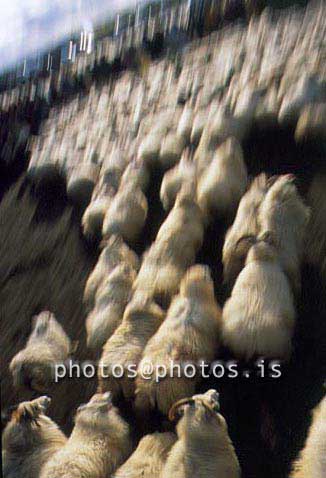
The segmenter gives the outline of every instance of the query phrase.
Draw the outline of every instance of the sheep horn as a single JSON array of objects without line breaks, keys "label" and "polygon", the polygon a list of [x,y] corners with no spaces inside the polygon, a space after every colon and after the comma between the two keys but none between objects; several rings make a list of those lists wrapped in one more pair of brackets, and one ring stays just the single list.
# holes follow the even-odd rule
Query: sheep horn
[{"label": "sheep horn", "polygon": [[176,412],[178,408],[182,405],[189,403],[193,403],[195,399],[191,398],[183,398],[185,399],[181,399],[172,405],[169,412],[168,417],[170,421],[174,421],[176,417]]},{"label": "sheep horn", "polygon": [[241,237],[236,241],[235,248],[237,248],[241,242],[245,241],[252,242],[250,243],[255,244],[256,240],[256,237],[253,235],[245,235]]}]

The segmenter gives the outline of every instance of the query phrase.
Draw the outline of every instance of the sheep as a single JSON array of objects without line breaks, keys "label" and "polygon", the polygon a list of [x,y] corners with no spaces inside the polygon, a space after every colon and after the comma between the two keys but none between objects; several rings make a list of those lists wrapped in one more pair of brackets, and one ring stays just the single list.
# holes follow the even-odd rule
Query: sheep
[{"label": "sheep", "polygon": [[103,249],[100,255],[96,265],[92,272],[88,278],[85,286],[83,298],[84,303],[89,311],[93,309],[95,304],[94,302],[97,289],[104,279],[115,267],[121,263],[127,263],[137,271],[139,268],[139,258],[124,242],[121,236],[112,235],[109,239],[102,242]]},{"label": "sheep", "polygon": [[189,159],[188,155],[183,155],[180,161],[177,165],[166,172],[164,176],[161,184],[160,193],[160,198],[162,203],[165,210],[169,210],[173,207],[177,195],[181,189],[182,185],[188,182],[194,182],[196,175],[196,167],[194,163]]},{"label": "sheep", "polygon": [[103,346],[121,322],[124,310],[131,296],[132,284],[136,277],[136,271],[129,264],[123,263],[114,268],[109,274],[106,280],[102,283],[97,291],[95,299],[95,307],[86,319],[87,341],[87,346],[94,351],[101,350]]},{"label": "sheep", "polygon": [[228,216],[232,216],[236,210],[239,202],[246,189],[247,183],[247,169],[244,161],[242,149],[240,143],[234,138],[230,137],[222,144],[218,148],[210,164],[202,174],[198,182],[197,193],[198,203],[201,208],[207,215],[216,214],[223,217]]},{"label": "sheep", "polygon": [[[177,400],[193,394],[199,379],[198,375],[191,379],[181,371],[184,363],[190,363],[197,368],[199,361],[209,362],[214,358],[219,342],[219,332],[221,320],[221,310],[215,299],[213,282],[207,266],[195,265],[188,270],[181,282],[179,295],[174,298],[168,311],[166,319],[157,332],[149,341],[145,348],[141,361],[138,368],[136,383],[136,408],[141,409],[148,409],[157,407],[161,413],[167,414],[172,404]],[[156,371],[160,366],[165,368],[167,375],[161,380],[157,380]],[[148,363],[152,364],[153,372],[149,378],[143,374]],[[180,368],[174,377],[170,362],[178,363]]]},{"label": "sheep", "polygon": [[13,411],[10,422],[7,424],[2,437],[2,469],[4,478],[33,478],[38,477],[43,466],[59,449],[65,445],[67,438],[58,427],[45,413],[49,406],[51,401],[46,395],[30,401],[20,403],[15,411]]},{"label": "sheep", "polygon": [[169,416],[172,421],[177,416],[181,417],[177,425],[178,440],[172,448],[162,471],[161,478],[189,478],[196,476],[203,478],[240,478],[241,472],[239,463],[231,440],[228,433],[228,429],[225,419],[219,412],[218,395],[215,390],[208,390],[205,394],[197,395],[180,401],[174,404],[170,411]]},{"label": "sheep", "polygon": [[276,249],[271,245],[263,241],[259,241],[251,247],[248,253],[245,267],[240,273],[235,283],[231,296],[224,305],[222,316],[222,339],[224,344],[231,349],[236,356],[248,360],[256,355],[270,358],[287,360],[291,353],[291,344],[295,320],[294,297],[287,277],[283,272]]},{"label": "sheep", "polygon": [[181,157],[183,150],[186,145],[185,137],[179,136],[173,132],[169,132],[165,137],[162,142],[159,155],[159,162],[161,166],[165,169],[172,167],[178,162]]},{"label": "sheep", "polygon": [[[125,160],[122,152],[119,147],[115,146],[110,153],[104,160],[100,172],[100,181],[94,190],[91,203],[87,207],[82,218],[82,226],[84,235],[89,238],[101,236],[102,227],[105,215],[119,187],[120,182],[125,166]],[[109,145],[105,144],[106,148]]]},{"label": "sheep", "polygon": [[240,201],[234,222],[231,227],[227,231],[223,247],[222,256],[224,282],[229,285],[233,285],[237,277],[244,265],[248,251],[258,235],[260,228],[258,221],[258,210],[268,189],[268,183],[266,174],[262,173],[253,180],[248,190],[243,196]]},{"label": "sheep", "polygon": [[67,194],[71,201],[78,206],[82,207],[87,206],[90,201],[95,185],[98,179],[100,169],[96,162],[90,161],[88,162],[84,162],[72,171],[67,184]]},{"label": "sheep", "polygon": [[288,174],[279,177],[269,189],[263,201],[259,211],[260,233],[262,237],[267,237],[275,246],[280,258],[280,263],[288,277],[295,292],[298,295],[301,289],[301,279],[300,266],[303,253],[303,245],[306,229],[310,215],[310,211],[301,198],[294,183],[295,176]]},{"label": "sheep", "polygon": [[170,432],[160,433],[156,432],[142,438],[136,450],[126,462],[118,469],[113,478],[159,478],[165,462],[167,458],[169,451],[176,441],[176,435]]},{"label": "sheep", "polygon": [[112,201],[113,196],[112,192],[106,195],[98,198],[91,202],[86,209],[83,215],[82,220],[82,225],[83,233],[86,238],[92,238],[96,237],[101,236],[102,226],[103,228],[103,222],[106,212],[109,208]]},{"label": "sheep", "polygon": [[204,232],[204,221],[202,213],[194,197],[194,189],[191,184],[187,184],[181,190],[177,196],[175,204],[171,211],[159,230],[155,241],[144,255],[143,261],[137,277],[134,283],[134,289],[143,291],[151,295],[156,300],[169,301],[173,295],[178,292],[180,281],[186,270],[190,266],[194,263],[196,254],[202,244]]},{"label": "sheep", "polygon": [[120,416],[117,409],[112,405],[112,398],[110,393],[94,394],[89,403],[79,406],[75,419],[75,425],[71,435],[64,447],[59,450],[46,464],[42,470],[40,478],[94,478],[103,478],[111,475],[128,457],[131,451],[131,443],[129,426]]},{"label": "sheep", "polygon": [[[100,392],[111,391],[115,399],[122,393],[125,399],[130,399],[134,397],[134,391],[135,387],[134,383],[137,367],[146,344],[150,338],[157,330],[163,321],[165,316],[164,312],[158,305],[153,302],[151,298],[141,293],[136,293],[131,301],[126,307],[121,324],[109,339],[104,346],[98,369],[99,389]],[[114,375],[121,374],[120,370],[115,371],[111,366],[119,366],[123,371],[123,375],[120,379]]]},{"label": "sheep", "polygon": [[185,144],[189,143],[192,129],[193,121],[193,115],[194,117],[193,109],[186,105],[184,108],[180,118],[179,123],[177,129],[177,135],[181,138],[182,138]]},{"label": "sheep", "polygon": [[305,445],[298,458],[294,464],[293,469],[291,474],[291,478],[323,478],[326,474],[326,457],[325,453],[326,441],[326,398],[324,398],[315,409],[313,413],[313,418]]},{"label": "sheep", "polygon": [[120,184],[122,189],[123,189],[131,182],[141,189],[144,194],[149,186],[150,177],[150,173],[148,167],[144,161],[136,160],[132,160],[128,165],[125,170],[121,178]]},{"label": "sheep", "polygon": [[127,242],[135,242],[139,235],[145,223],[148,210],[147,198],[135,182],[131,182],[119,188],[119,189],[104,217],[102,232],[102,237],[107,238],[115,234],[121,235]]},{"label": "sheep", "polygon": [[324,141],[326,133],[325,129],[324,120],[326,112],[326,104],[324,103],[317,104],[311,103],[304,107],[302,110],[296,127],[295,134],[296,141],[300,142],[308,139],[316,141]]},{"label": "sheep", "polygon": [[198,145],[199,142],[207,121],[207,113],[205,108],[199,110],[196,114],[194,118],[191,134],[190,140],[191,144],[196,145]]},{"label": "sheep", "polygon": [[19,389],[25,387],[41,393],[48,390],[54,380],[54,367],[56,363],[64,362],[73,350],[72,344],[61,325],[58,323],[53,314],[47,310],[32,318],[32,331],[24,349],[17,353],[13,358],[10,364],[9,368],[13,378],[14,386]]}]

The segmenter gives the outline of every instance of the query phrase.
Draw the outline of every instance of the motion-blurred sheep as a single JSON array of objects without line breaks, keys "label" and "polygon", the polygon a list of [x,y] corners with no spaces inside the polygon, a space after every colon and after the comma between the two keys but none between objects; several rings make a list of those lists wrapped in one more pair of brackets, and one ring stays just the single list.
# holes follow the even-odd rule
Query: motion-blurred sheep
[{"label": "motion-blurred sheep", "polygon": [[210,164],[202,174],[199,180],[197,191],[198,203],[201,208],[207,215],[216,214],[223,217],[234,214],[240,200],[246,189],[247,183],[247,169],[244,161],[242,149],[240,143],[234,138],[228,138],[217,150]]},{"label": "motion-blurred sheep", "polygon": [[180,281],[188,267],[192,265],[195,261],[195,256],[202,244],[204,232],[203,216],[199,207],[194,198],[194,189],[191,184],[187,184],[179,193],[173,208],[159,230],[155,241],[150,248],[145,254],[143,260],[140,270],[134,284],[134,290],[140,290],[151,295],[157,300],[170,300],[171,297],[178,292]]},{"label": "motion-blurred sheep", "polygon": [[240,273],[236,281],[230,297],[224,307],[222,317],[222,337],[224,342],[237,357],[242,357],[248,360],[256,355],[269,358],[288,359],[291,353],[291,345],[295,319],[295,312],[293,294],[288,280],[282,269],[277,252],[273,246],[262,241],[252,246],[248,254],[245,267]]},{"label": "motion-blurred sheep", "polygon": [[146,197],[137,184],[131,182],[121,187],[113,199],[108,210],[107,211],[103,223],[102,234],[104,238],[108,238],[112,235],[120,235],[128,242],[134,242],[138,238],[146,220],[148,210],[148,206]]},{"label": "motion-blurred sheep", "polygon": [[[200,377],[198,362],[203,360],[207,362],[213,360],[218,347],[219,332],[221,317],[221,311],[215,300],[213,282],[210,275],[209,269],[205,266],[196,265],[189,269],[182,281],[180,287],[180,295],[174,298],[168,311],[166,319],[160,327],[158,331],[148,343],[144,351],[143,356],[138,368],[138,374],[136,382],[136,405],[139,409],[158,408],[162,413],[167,414],[171,406],[175,401],[193,394]],[[182,369],[185,363],[191,363],[196,369],[196,377],[189,379]],[[167,372],[167,376],[157,381],[156,370],[163,366]],[[145,377],[144,372],[148,363],[152,364],[154,370],[151,377]],[[180,366],[180,372],[172,369],[171,362]]]},{"label": "motion-blurred sheep", "polygon": [[124,310],[131,296],[132,285],[136,277],[136,272],[129,264],[123,263],[114,268],[107,278],[100,286],[96,294],[95,303],[95,307],[86,319],[87,341],[87,346],[94,351],[100,351],[107,340],[113,333],[121,322]]},{"label": "motion-blurred sheep", "polygon": [[41,473],[40,478],[103,478],[111,475],[128,457],[131,451],[131,443],[128,424],[120,416],[117,409],[113,406],[110,393],[95,394],[88,403],[78,408],[75,420],[75,426],[65,446],[58,451],[47,463]]},{"label": "motion-blurred sheep", "polygon": [[136,188],[140,188],[144,194],[145,193],[149,185],[150,178],[150,174],[149,169],[145,162],[140,160],[132,160],[128,165],[125,170],[122,176],[121,181],[121,188],[122,190],[130,183],[134,184]]},{"label": "motion-blurred sheep", "polygon": [[326,398],[324,398],[314,411],[313,414],[313,418],[305,445],[304,449],[301,451],[299,459],[295,463],[291,478],[322,478],[326,476],[326,456],[325,452],[326,446]]},{"label": "motion-blurred sheep", "polygon": [[160,198],[162,203],[165,210],[169,210],[174,205],[177,195],[181,189],[182,185],[188,183],[194,183],[196,176],[196,168],[194,163],[185,155],[183,155],[179,163],[173,168],[167,171],[164,176],[161,185],[160,194]]},{"label": "motion-blurred sheep", "polygon": [[[135,386],[134,381],[138,364],[141,358],[142,353],[148,341],[160,326],[164,319],[164,314],[161,308],[148,297],[140,293],[136,293],[131,301],[126,308],[123,317],[122,322],[115,332],[105,344],[99,364],[98,376],[99,380],[99,390],[102,392],[109,390],[115,398],[122,393],[127,400],[133,398]],[[124,375],[120,378],[116,377],[121,373],[121,367]],[[132,366],[134,368],[128,371],[128,366]],[[113,370],[113,366],[118,366],[117,370]]]},{"label": "motion-blurred sheep", "polygon": [[301,288],[301,278],[300,269],[303,252],[303,244],[310,215],[310,211],[301,198],[294,183],[295,177],[290,174],[286,174],[279,177],[269,189],[259,210],[259,221],[261,226],[260,231],[262,237],[266,237],[274,244],[280,259],[280,263],[288,277],[296,293],[299,293]]},{"label": "motion-blurred sheep", "polygon": [[267,178],[264,173],[255,178],[251,184],[249,190],[245,193],[240,202],[235,219],[233,224],[227,232],[223,248],[222,257],[225,283],[232,285],[243,267],[244,266],[247,254],[250,248],[255,241],[260,229],[258,221],[258,211],[265,195],[268,189]]},{"label": "motion-blurred sheep", "polygon": [[160,478],[160,474],[165,463],[170,450],[176,441],[176,434],[167,432],[163,433],[156,432],[142,438],[136,450],[131,456],[118,470],[115,474],[113,478]]},{"label": "motion-blurred sheep", "polygon": [[43,392],[48,390],[54,380],[54,368],[55,364],[63,362],[66,360],[72,351],[72,345],[70,340],[61,326],[50,312],[46,311],[33,318],[33,326],[32,331],[25,348],[15,355],[10,364],[10,368],[13,378],[14,386],[18,388],[25,387],[38,392]]},{"label": "motion-blurred sheep", "polygon": [[100,255],[97,263],[91,274],[89,276],[85,286],[83,300],[89,310],[93,310],[95,303],[95,296],[98,288],[108,274],[118,265],[122,263],[125,263],[129,265],[137,271],[139,268],[139,258],[124,242],[120,236],[111,236],[107,241],[103,241],[103,249]]},{"label": "motion-blurred sheep", "polygon": [[67,439],[57,426],[45,413],[51,401],[49,397],[43,396],[31,401],[20,403],[17,408],[12,414],[11,419],[4,430],[2,438],[2,469],[4,478],[34,478],[38,477],[43,466],[59,449],[65,445]]},{"label": "motion-blurred sheep", "polygon": [[241,473],[239,463],[233,445],[229,436],[226,421],[219,412],[218,394],[214,390],[210,390],[204,394],[194,396],[175,403],[170,412],[170,419],[175,419],[176,415],[180,417],[177,427],[178,440],[172,448],[162,472],[162,478],[191,478],[195,476],[203,478],[240,478]]}]

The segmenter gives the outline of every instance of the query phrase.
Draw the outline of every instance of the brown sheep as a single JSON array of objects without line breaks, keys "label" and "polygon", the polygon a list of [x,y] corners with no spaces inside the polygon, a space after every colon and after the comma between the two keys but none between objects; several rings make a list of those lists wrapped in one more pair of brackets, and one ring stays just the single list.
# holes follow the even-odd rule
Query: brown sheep
[{"label": "brown sheep", "polygon": [[103,346],[116,329],[121,322],[124,310],[130,298],[133,282],[136,277],[136,272],[129,264],[123,263],[114,268],[109,274],[107,278],[100,286],[96,294],[95,303],[95,307],[86,319],[87,341],[87,345],[91,350],[96,351],[101,350]]},{"label": "brown sheep", "polygon": [[[115,332],[105,344],[98,368],[99,391],[103,392],[109,390],[115,399],[121,392],[126,399],[130,399],[134,397],[136,371],[143,351],[148,341],[160,326],[164,319],[164,314],[161,308],[148,297],[140,293],[136,293],[131,301],[126,308],[123,317],[122,322]],[[116,375],[121,373],[121,368],[124,374],[119,379]],[[111,366],[119,366],[119,370],[115,371]]]},{"label": "brown sheep", "polygon": [[313,412],[313,418],[305,445],[304,449],[302,450],[298,459],[295,463],[293,469],[291,476],[291,478],[324,478],[326,474],[326,399],[325,397]]},{"label": "brown sheep", "polygon": [[215,390],[209,390],[204,394],[196,395],[191,398],[181,400],[174,405],[170,412],[170,419],[174,419],[177,415],[181,417],[177,425],[178,440],[172,448],[162,472],[161,478],[190,478],[194,476],[202,478],[240,478],[241,472],[239,463],[233,445],[229,436],[226,421],[219,412],[218,395]]},{"label": "brown sheep", "polygon": [[40,478],[102,478],[110,476],[128,457],[131,451],[131,444],[129,426],[120,416],[117,409],[113,406],[110,393],[95,394],[88,403],[78,408],[75,420],[75,426],[65,446],[58,451],[46,464],[41,473]]},{"label": "brown sheep", "polygon": [[247,169],[244,161],[242,149],[240,143],[234,138],[230,137],[222,144],[218,148],[209,166],[203,172],[199,180],[197,191],[198,203],[205,214],[209,215],[215,213],[221,216],[233,215],[237,207],[240,200],[246,189],[247,183]]},{"label": "brown sheep", "polygon": [[12,414],[11,419],[4,430],[2,438],[2,469],[4,478],[34,478],[38,477],[43,466],[59,449],[65,445],[67,439],[58,427],[45,413],[51,401],[49,397],[43,396],[31,401],[20,403],[17,408]]},{"label": "brown sheep", "polygon": [[[167,313],[167,317],[157,332],[147,344],[138,368],[138,373],[136,381],[136,405],[137,409],[158,408],[163,414],[167,414],[171,406],[175,401],[193,394],[196,386],[200,379],[198,365],[200,361],[208,362],[213,360],[218,348],[220,323],[221,319],[221,310],[215,300],[213,283],[207,266],[195,265],[188,270],[180,285],[180,294],[174,298]],[[196,368],[196,376],[190,379],[184,372],[182,368],[187,362]],[[167,375],[161,379],[157,380],[156,371],[163,366]],[[146,371],[149,363],[153,368],[153,373],[148,377]],[[180,367],[180,371],[173,370],[171,362]]]},{"label": "brown sheep", "polygon": [[139,268],[139,258],[124,242],[121,236],[111,236],[108,240],[102,242],[103,249],[100,255],[97,263],[91,274],[89,276],[85,286],[83,301],[88,308],[88,310],[92,310],[95,304],[95,296],[98,288],[105,278],[115,267],[121,263],[129,264],[132,267],[137,271]]},{"label": "brown sheep", "polygon": [[113,478],[160,478],[160,475],[167,458],[169,451],[176,441],[176,434],[168,432],[162,433],[155,432],[142,438],[136,450],[126,462],[118,469]]},{"label": "brown sheep", "polygon": [[71,342],[62,327],[50,312],[46,311],[33,318],[33,324],[31,334],[24,349],[14,356],[9,367],[13,377],[13,382],[15,387],[20,388],[26,387],[30,389],[41,393],[48,390],[51,385],[54,381],[54,368],[55,364],[65,361],[73,350]]},{"label": "brown sheep", "polygon": [[224,306],[222,317],[222,336],[224,344],[228,346],[236,356],[249,359],[257,355],[269,358],[288,359],[291,353],[291,344],[295,320],[295,312],[293,294],[288,280],[282,269],[277,252],[273,246],[262,241],[252,246],[248,254],[245,267],[240,273],[233,288],[231,296]]},{"label": "brown sheep", "polygon": [[310,211],[301,198],[294,183],[296,177],[288,173],[277,178],[277,179],[267,192],[259,211],[260,232],[262,237],[268,237],[268,240],[274,244],[279,256],[281,265],[288,276],[295,293],[299,293],[301,288],[301,278],[300,269],[303,252],[303,246],[306,230],[310,215]]}]

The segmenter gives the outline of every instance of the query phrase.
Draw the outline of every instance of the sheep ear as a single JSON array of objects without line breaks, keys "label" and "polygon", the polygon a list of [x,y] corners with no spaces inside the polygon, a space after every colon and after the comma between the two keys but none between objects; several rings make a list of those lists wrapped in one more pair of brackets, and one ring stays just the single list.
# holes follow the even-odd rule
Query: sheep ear
[{"label": "sheep ear", "polygon": [[43,313],[33,318],[34,330],[34,331],[37,336],[41,336],[44,335],[48,328],[50,320],[51,315],[49,311],[48,313]]},{"label": "sheep ear", "polygon": [[41,396],[34,401],[36,406],[41,413],[47,412],[46,411],[49,407],[51,403],[51,398],[47,396]]},{"label": "sheep ear", "polygon": [[87,404],[82,404],[78,406],[77,411],[78,412],[79,412],[86,408],[87,406]]},{"label": "sheep ear", "polygon": [[104,393],[102,398],[108,403],[112,403],[112,393],[109,391]]},{"label": "sheep ear", "polygon": [[172,406],[169,412],[168,417],[170,421],[174,421],[180,413],[184,406],[184,405],[192,403],[194,403],[194,400],[191,398],[185,398],[178,401],[173,405]]}]

